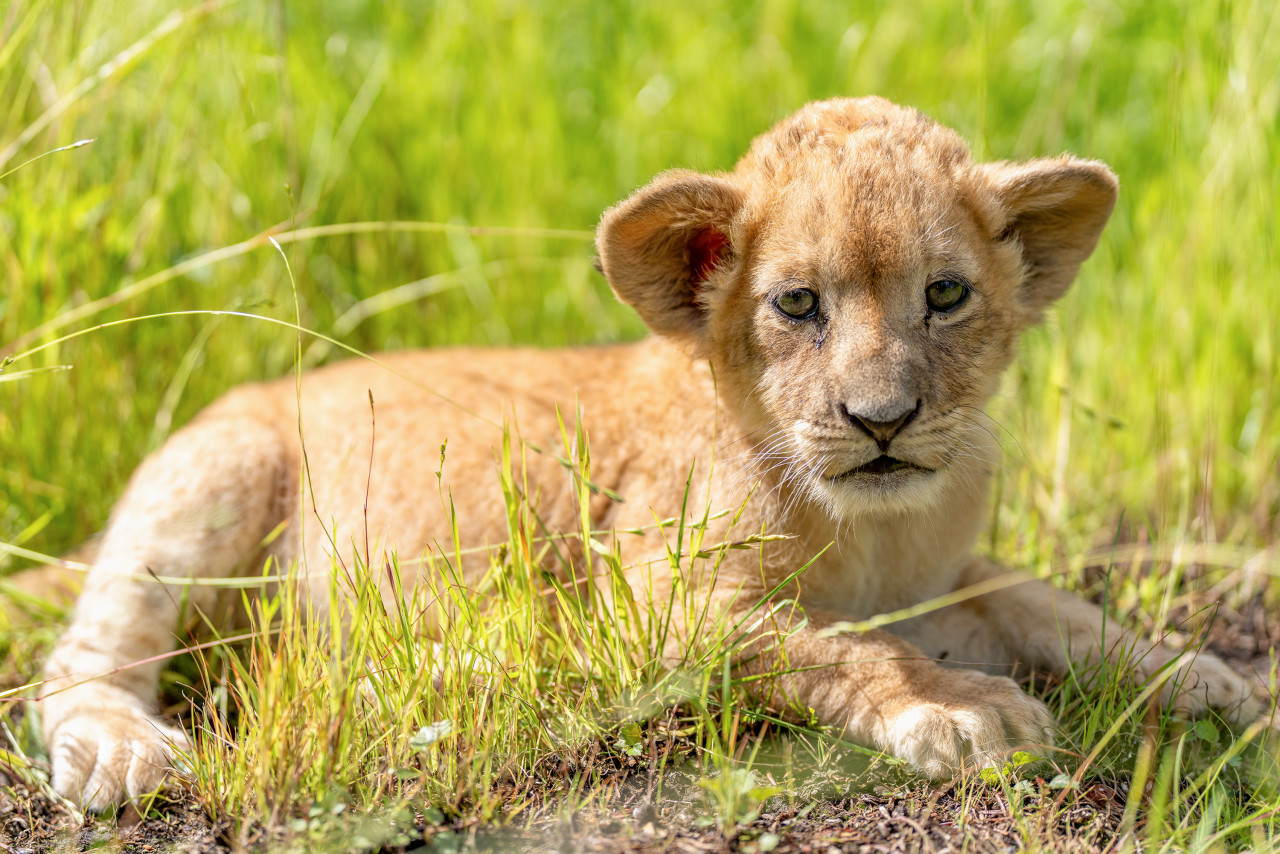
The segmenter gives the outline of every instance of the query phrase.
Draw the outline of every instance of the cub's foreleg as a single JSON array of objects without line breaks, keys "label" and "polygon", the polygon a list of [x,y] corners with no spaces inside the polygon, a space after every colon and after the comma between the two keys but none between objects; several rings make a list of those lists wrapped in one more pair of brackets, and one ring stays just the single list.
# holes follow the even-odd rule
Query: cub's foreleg
[{"label": "cub's foreleg", "polygon": [[39,705],[55,790],[86,808],[100,810],[156,789],[170,766],[173,748],[187,745],[183,732],[165,725],[153,715],[161,662],[152,659],[175,648],[179,616],[195,621],[216,611],[218,588],[159,582],[155,578],[220,578],[231,575],[261,551],[262,539],[278,524],[293,493],[294,468],[285,442],[273,427],[250,417],[204,418],[177,433],[139,468],[114,510],[70,624],[47,660]]},{"label": "cub's foreleg", "polygon": [[749,656],[744,669],[770,675],[756,684],[766,699],[776,705],[795,703],[812,710],[819,720],[840,729],[845,737],[877,748],[905,760],[934,778],[969,769],[1000,765],[1017,749],[1040,752],[1052,745],[1054,721],[1047,707],[1021,690],[1011,679],[968,670],[943,667],[910,643],[886,631],[851,632],[843,615],[815,608],[777,613],[777,633],[762,633],[757,655]]},{"label": "cub's foreleg", "polygon": [[958,589],[995,584],[999,589],[893,627],[893,631],[920,645],[931,656],[1004,673],[1017,663],[1063,674],[1073,665],[1092,666],[1104,661],[1144,684],[1153,679],[1161,680],[1160,696],[1165,705],[1193,715],[1209,708],[1220,710],[1236,723],[1251,723],[1263,710],[1263,702],[1254,682],[1237,674],[1213,654],[1195,649],[1177,651],[1156,642],[1145,641],[1125,629],[1099,607],[1043,582],[1008,570],[988,560],[975,557],[962,576]]}]

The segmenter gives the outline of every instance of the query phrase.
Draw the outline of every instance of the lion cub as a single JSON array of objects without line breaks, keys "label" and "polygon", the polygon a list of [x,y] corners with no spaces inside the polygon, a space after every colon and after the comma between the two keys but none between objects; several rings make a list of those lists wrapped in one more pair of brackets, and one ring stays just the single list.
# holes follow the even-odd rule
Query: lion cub
[{"label": "lion cub", "polygon": [[[918,113],[874,97],[812,103],[759,138],[730,174],[669,171],[602,216],[597,239],[601,268],[618,297],[636,309],[655,336],[637,344],[572,351],[425,351],[338,364],[305,376],[233,389],[141,464],[112,515],[70,625],[49,658],[41,705],[55,788],[90,809],[102,809],[157,788],[185,735],[152,715],[159,663],[132,665],[174,648],[180,601],[193,613],[217,612],[210,586],[168,587],[154,577],[216,578],[261,568],[264,558],[310,567],[316,602],[326,602],[327,582],[314,576],[356,541],[412,557],[450,539],[449,523],[421,493],[434,479],[442,439],[448,438],[447,478],[466,545],[502,541],[507,525],[492,473],[498,424],[513,413],[523,436],[545,448],[558,445],[557,411],[577,414],[590,434],[594,479],[626,499],[593,503],[593,527],[619,530],[679,515],[691,464],[696,464],[690,507],[746,508],[735,530],[793,534],[756,552],[731,552],[707,596],[720,613],[743,614],[820,551],[821,558],[775,597],[796,601],[781,652],[791,672],[762,689],[764,702],[796,701],[855,741],[887,751],[934,777],[1000,761],[1012,748],[1043,749],[1053,742],[1054,721],[1046,707],[1005,676],[1014,663],[1061,671],[1074,662],[1125,661],[1139,679],[1170,675],[1164,698],[1195,711],[1210,705],[1247,718],[1261,707],[1249,683],[1210,655],[1182,658],[1160,646],[1127,655],[1135,640],[1111,628],[1104,646],[1101,610],[1039,581],[999,582],[1007,571],[974,553],[998,450],[982,411],[1024,330],[1068,288],[1111,214],[1118,183],[1105,164],[1065,156],[1022,163],[973,163],[961,138]],[[576,503],[561,464],[548,454],[530,454],[527,474],[547,525],[576,532]],[[625,542],[636,596],[665,596],[671,578],[649,578],[667,563],[660,531]],[[852,633],[839,626],[983,583],[985,594],[880,630]],[[299,417],[304,425],[309,482],[303,486]],[[376,405],[376,444],[371,437],[369,394]]]}]

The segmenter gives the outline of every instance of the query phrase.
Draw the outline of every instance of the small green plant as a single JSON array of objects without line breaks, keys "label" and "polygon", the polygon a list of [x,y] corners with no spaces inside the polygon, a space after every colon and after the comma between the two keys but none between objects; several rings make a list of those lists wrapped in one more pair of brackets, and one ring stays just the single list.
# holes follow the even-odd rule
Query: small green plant
[{"label": "small green plant", "polygon": [[699,783],[705,794],[711,814],[709,820],[718,826],[726,836],[731,836],[740,825],[747,824],[758,818],[761,806],[769,798],[779,793],[780,788],[770,785],[762,785],[755,771],[750,768],[728,765],[715,774]]},{"label": "small green plant", "polygon": [[996,786],[1012,782],[1016,786],[1027,781],[1018,779],[1025,769],[1038,763],[1037,757],[1025,751],[1015,751],[1005,763],[999,767],[984,767],[979,770],[979,776],[987,785]]}]

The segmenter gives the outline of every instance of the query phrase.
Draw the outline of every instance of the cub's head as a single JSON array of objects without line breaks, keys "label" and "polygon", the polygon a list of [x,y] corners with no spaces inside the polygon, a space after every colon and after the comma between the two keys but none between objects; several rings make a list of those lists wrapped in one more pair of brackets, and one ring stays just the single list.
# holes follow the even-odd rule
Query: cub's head
[{"label": "cub's head", "polygon": [[618,297],[635,307],[652,331],[683,342],[715,369],[721,400],[738,415],[763,464],[777,469],[835,512],[918,508],[942,496],[945,484],[972,480],[993,461],[992,428],[980,411],[1011,358],[1016,337],[1065,291],[1098,240],[1116,199],[1117,179],[1103,163],[1064,157],[1020,163],[974,163],[959,136],[921,115],[874,97],[812,103],[758,138],[731,175],[669,171],[605,214],[596,236],[602,267]]}]

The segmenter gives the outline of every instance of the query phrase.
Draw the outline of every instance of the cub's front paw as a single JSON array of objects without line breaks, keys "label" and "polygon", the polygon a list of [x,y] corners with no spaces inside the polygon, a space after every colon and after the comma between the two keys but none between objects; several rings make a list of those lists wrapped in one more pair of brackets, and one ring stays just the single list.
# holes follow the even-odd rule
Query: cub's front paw
[{"label": "cub's front paw", "polygon": [[938,668],[927,683],[915,684],[907,694],[885,707],[884,749],[934,778],[946,777],[963,770],[1001,766],[1016,749],[1037,753],[1052,746],[1055,721],[1046,706],[1020,689],[1012,680],[972,671]]},{"label": "cub's front paw", "polygon": [[175,750],[187,750],[191,746],[186,734],[131,706],[96,708],[71,715],[60,721],[47,740],[53,787],[58,793],[87,810],[100,811],[137,799],[161,788],[171,768]]},{"label": "cub's front paw", "polygon": [[1163,705],[1185,715],[1202,715],[1207,709],[1220,710],[1229,721],[1238,724],[1251,724],[1265,711],[1262,693],[1254,680],[1238,674],[1219,658],[1208,652],[1190,650],[1177,654],[1161,649],[1155,651],[1144,664],[1144,675],[1151,679],[1164,679],[1160,694]]}]

